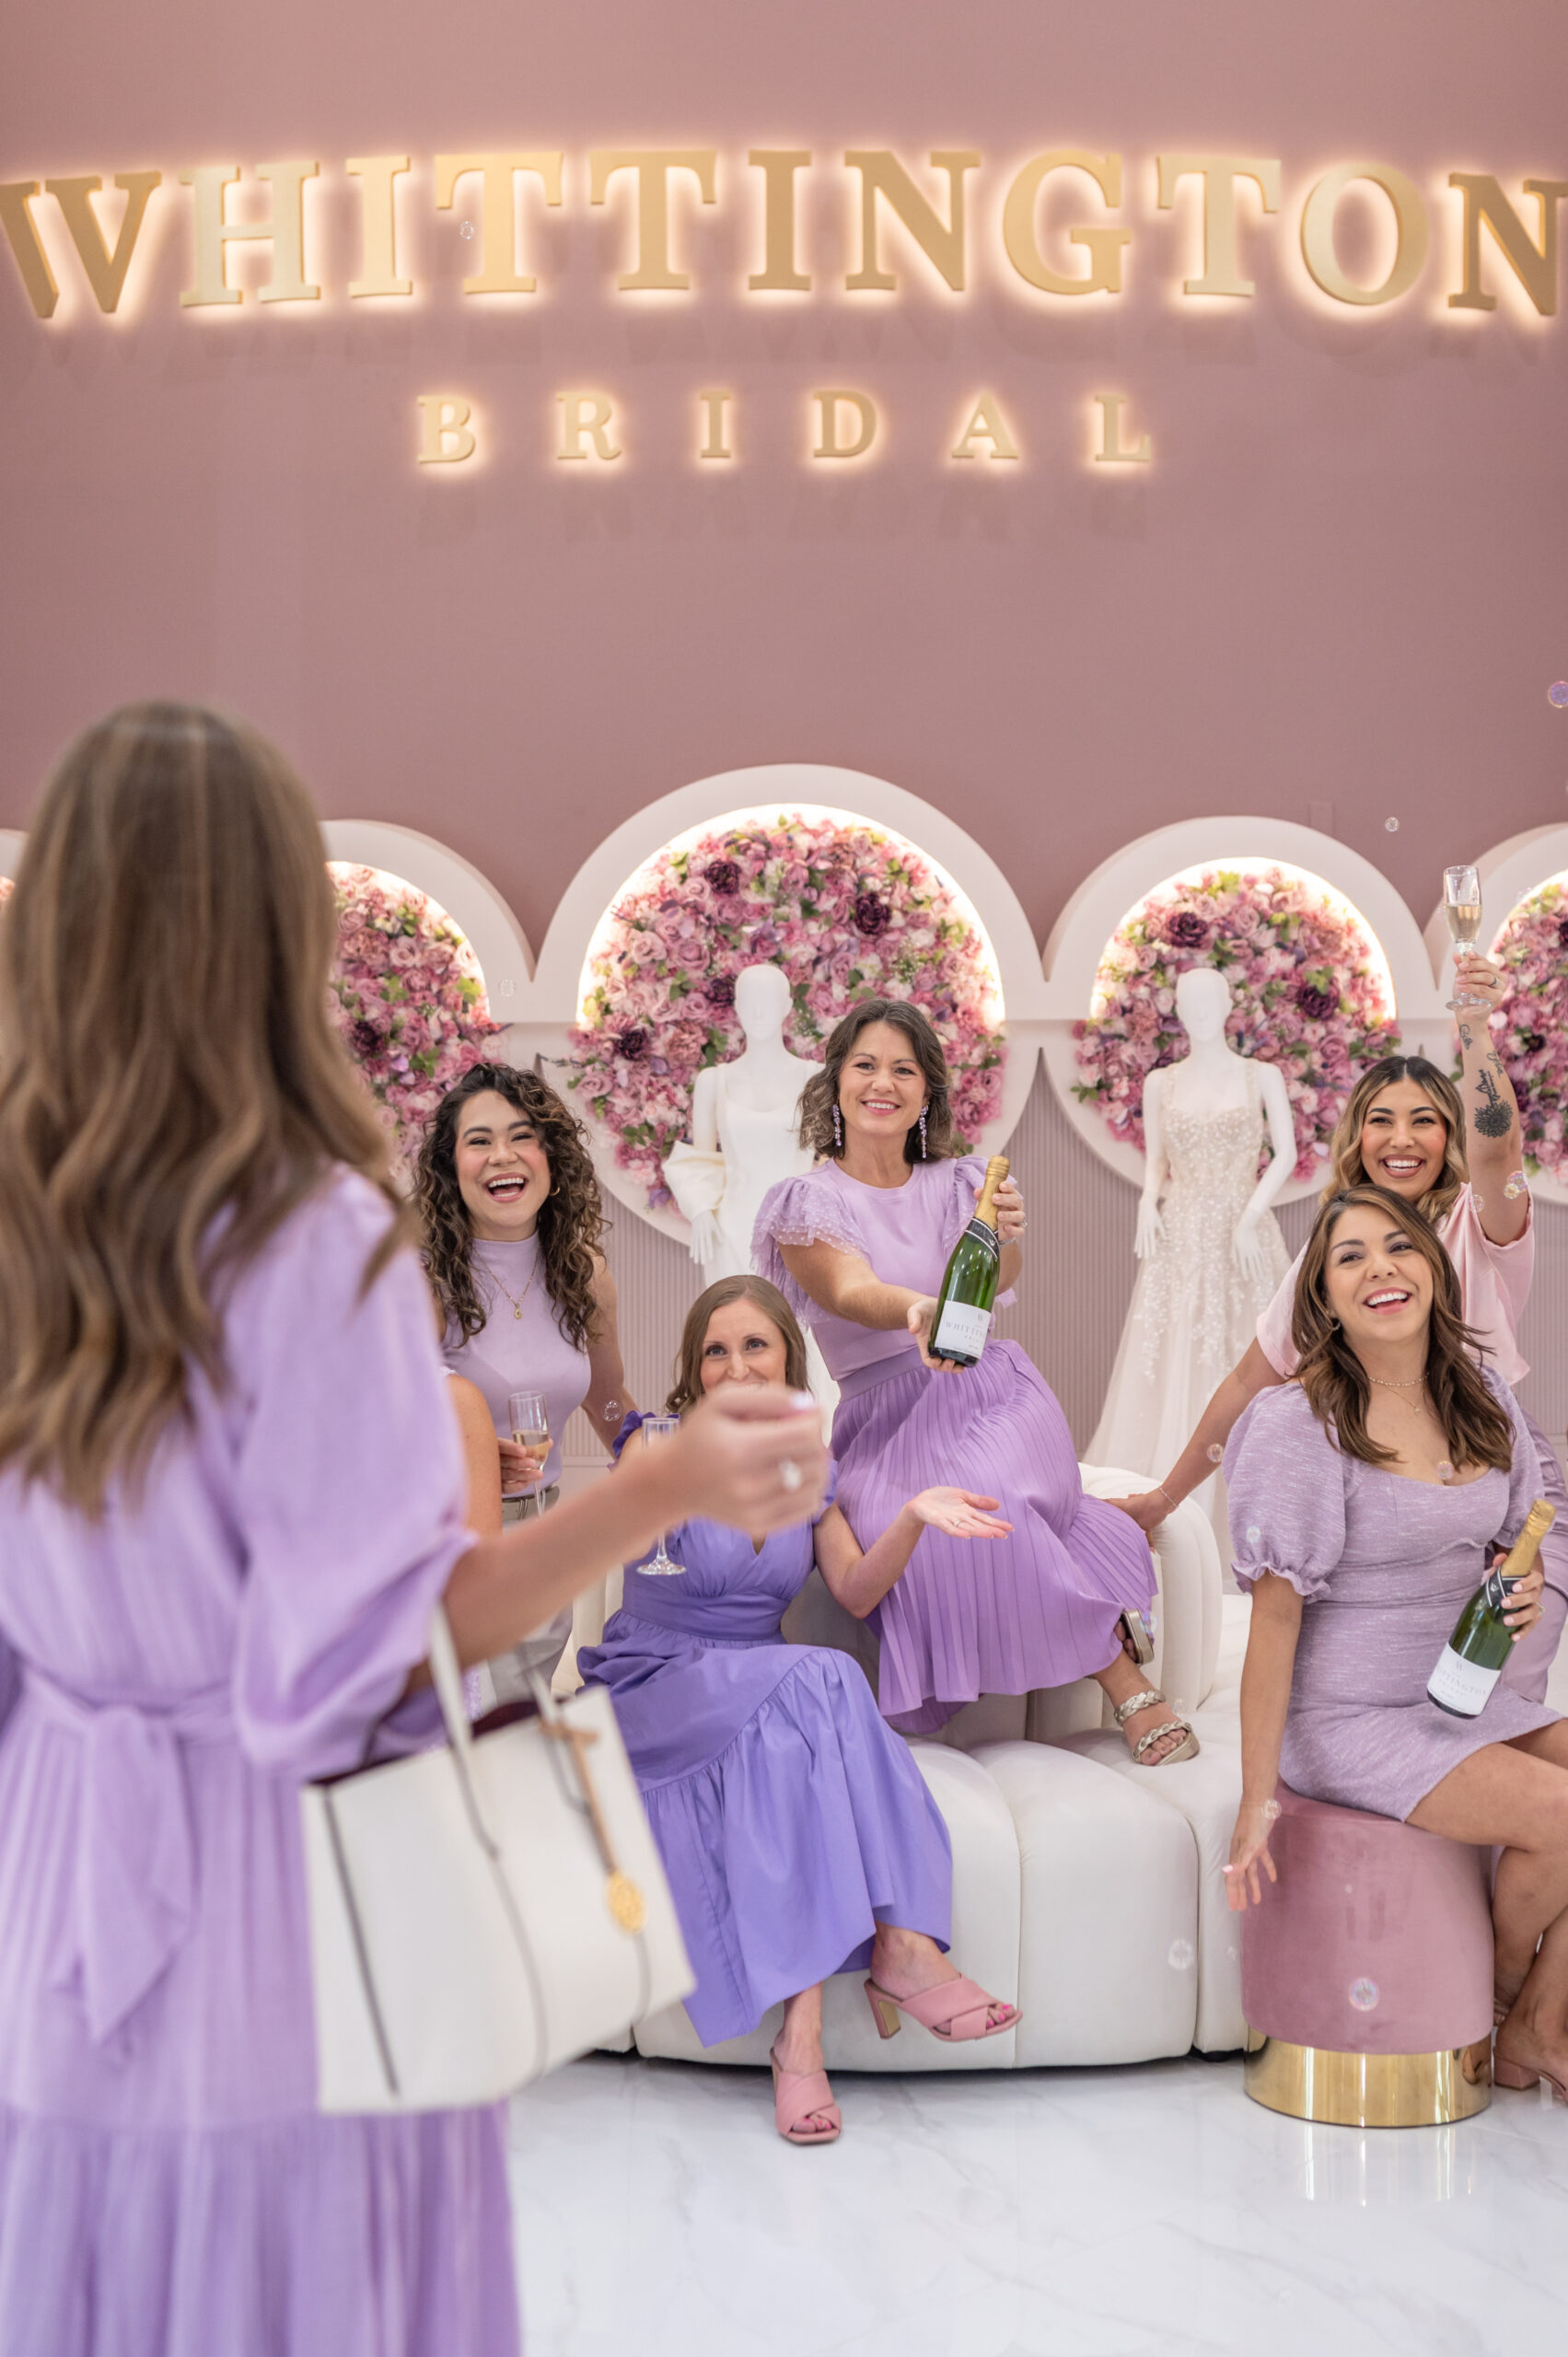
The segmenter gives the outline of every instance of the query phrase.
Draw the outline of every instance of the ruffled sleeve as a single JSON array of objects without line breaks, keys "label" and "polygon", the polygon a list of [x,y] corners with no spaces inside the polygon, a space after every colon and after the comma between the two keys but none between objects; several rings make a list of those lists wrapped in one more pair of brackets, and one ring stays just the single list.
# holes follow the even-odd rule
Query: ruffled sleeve
[{"label": "ruffled sleeve", "polygon": [[824,1242],[871,1263],[871,1248],[850,1200],[824,1166],[816,1171],[778,1182],[765,1194],[753,1228],[752,1266],[776,1286],[803,1322],[812,1322],[823,1314],[786,1269],[780,1248]]},{"label": "ruffled sleeve", "polygon": [[424,1657],[431,1614],[473,1535],[465,1527],[463,1457],[435,1333],[429,1290],[413,1253],[401,1249],[366,1290],[363,1273],[389,1218],[387,1204],[368,1183],[343,1174],[295,1216],[238,1285],[225,1333],[237,1396],[237,1518],[246,1561],[233,1686],[236,1724],[243,1749],[257,1765],[312,1777],[355,1765],[378,1724],[395,1747],[434,1732],[437,1717],[427,1691],[399,1705],[411,1669]]},{"label": "ruffled sleeve", "polygon": [[1237,1581],[1248,1589],[1266,1571],[1285,1578],[1307,1601],[1324,1596],[1345,1548],[1345,1468],[1298,1384],[1291,1383],[1261,1392],[1253,1401],[1233,1433],[1225,1461],[1234,1569]]}]

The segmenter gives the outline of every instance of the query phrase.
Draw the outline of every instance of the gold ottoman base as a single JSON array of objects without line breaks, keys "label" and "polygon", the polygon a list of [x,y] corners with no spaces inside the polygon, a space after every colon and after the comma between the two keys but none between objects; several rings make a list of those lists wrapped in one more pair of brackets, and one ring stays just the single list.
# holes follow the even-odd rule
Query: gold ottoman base
[{"label": "gold ottoman base", "polygon": [[1246,2092],[1253,2100],[1277,2112],[1304,2120],[1359,2127],[1396,2128],[1446,2124],[1469,2118],[1489,2107],[1492,2093],[1491,2038],[1468,2047],[1411,2055],[1365,2055],[1298,2046],[1249,2030],[1245,2071]]}]

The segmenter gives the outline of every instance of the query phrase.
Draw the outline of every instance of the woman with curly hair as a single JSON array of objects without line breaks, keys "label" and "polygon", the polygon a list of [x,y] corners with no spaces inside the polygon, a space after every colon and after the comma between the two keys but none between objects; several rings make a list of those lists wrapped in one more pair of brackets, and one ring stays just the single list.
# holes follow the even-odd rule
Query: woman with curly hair
[{"label": "woman with curly hair", "polygon": [[[580,1125],[555,1092],[535,1074],[497,1063],[479,1063],[447,1093],[430,1123],[418,1157],[415,1191],[425,1265],[447,1321],[443,1350],[448,1366],[478,1387],[490,1410],[501,1450],[504,1519],[509,1524],[556,1501],[564,1424],[580,1405],[609,1450],[630,1407],[617,1330],[615,1289],[600,1246],[605,1225],[598,1189]],[[509,1411],[510,1394],[525,1388],[543,1394],[548,1407],[549,1448],[531,1452],[514,1444]],[[569,1634],[568,1614],[531,1639],[512,1658],[515,1670],[553,1666]],[[507,1670],[495,1666],[498,1693],[507,1686]]]}]

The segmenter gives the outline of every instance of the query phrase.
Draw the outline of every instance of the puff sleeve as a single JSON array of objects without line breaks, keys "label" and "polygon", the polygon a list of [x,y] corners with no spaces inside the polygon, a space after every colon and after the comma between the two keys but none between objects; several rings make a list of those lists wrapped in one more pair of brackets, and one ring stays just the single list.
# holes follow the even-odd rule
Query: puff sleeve
[{"label": "puff sleeve", "polygon": [[764,1196],[753,1228],[752,1266],[777,1287],[802,1322],[808,1324],[822,1317],[819,1307],[788,1272],[780,1248],[824,1242],[873,1264],[873,1248],[843,1189],[820,1171],[776,1182]]},{"label": "puff sleeve", "polygon": [[1324,1595],[1345,1548],[1345,1464],[1333,1447],[1299,1386],[1290,1383],[1258,1395],[1233,1433],[1225,1461],[1234,1569],[1238,1583],[1248,1589],[1266,1571],[1286,1579],[1307,1602]]}]

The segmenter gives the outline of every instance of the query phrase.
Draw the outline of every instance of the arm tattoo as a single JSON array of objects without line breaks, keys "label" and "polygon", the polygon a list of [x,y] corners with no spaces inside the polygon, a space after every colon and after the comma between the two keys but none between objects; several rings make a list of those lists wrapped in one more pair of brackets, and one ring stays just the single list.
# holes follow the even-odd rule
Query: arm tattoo
[{"label": "arm tattoo", "polygon": [[[1513,1126],[1512,1109],[1504,1100],[1491,1072],[1483,1065],[1476,1076],[1478,1097],[1482,1100],[1474,1117],[1474,1126],[1480,1134],[1489,1139],[1502,1139],[1509,1134]],[[1488,1065],[1497,1062],[1493,1053],[1486,1059]]]}]

